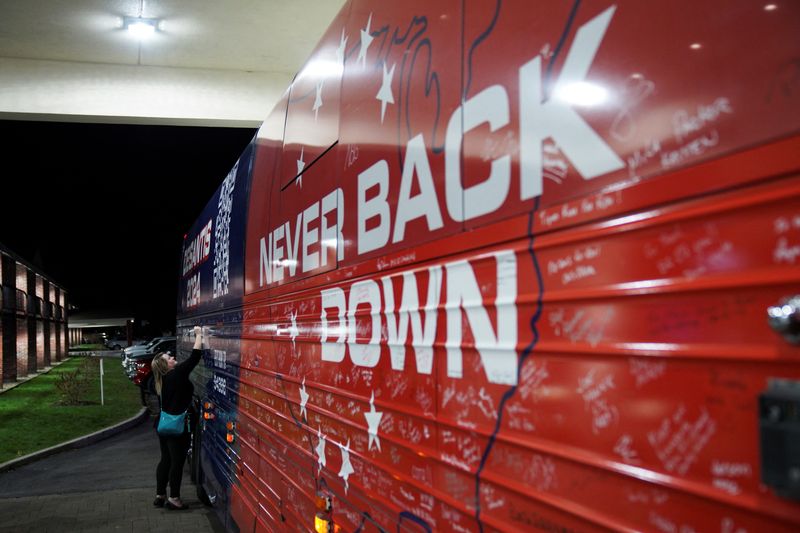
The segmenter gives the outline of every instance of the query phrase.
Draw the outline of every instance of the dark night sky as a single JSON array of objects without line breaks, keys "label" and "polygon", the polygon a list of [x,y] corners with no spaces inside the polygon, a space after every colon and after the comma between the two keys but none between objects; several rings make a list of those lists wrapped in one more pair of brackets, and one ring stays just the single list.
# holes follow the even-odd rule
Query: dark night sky
[{"label": "dark night sky", "polygon": [[79,312],[106,313],[147,320],[160,329],[174,328],[182,238],[254,134],[255,129],[122,125],[11,121],[0,121],[2,188],[0,195],[0,243],[38,267],[67,289],[70,302],[79,306]]}]

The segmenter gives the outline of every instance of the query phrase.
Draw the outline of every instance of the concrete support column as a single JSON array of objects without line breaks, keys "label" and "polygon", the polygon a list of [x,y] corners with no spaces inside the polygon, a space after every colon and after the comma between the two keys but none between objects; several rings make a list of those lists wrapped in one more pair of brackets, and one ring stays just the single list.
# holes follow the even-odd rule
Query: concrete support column
[{"label": "concrete support column", "polygon": [[16,318],[13,313],[9,313],[3,312],[0,319],[2,323],[0,326],[3,330],[2,343],[2,382],[11,382],[16,381],[17,375],[16,346],[17,337],[16,332]]},{"label": "concrete support column", "polygon": [[62,358],[63,343],[62,328],[60,322],[54,322],[52,326],[51,334],[55,336],[55,353],[50,355],[54,358],[50,362],[51,366],[54,361],[60,361]]},{"label": "concrete support column", "polygon": [[55,353],[51,354],[51,364],[55,361],[61,361],[65,350],[66,350],[65,335],[62,335],[63,328],[62,324],[66,321],[66,309],[60,306],[61,296],[61,291],[59,287],[55,286],[51,286],[54,296],[54,312],[59,309],[61,310],[61,316],[54,316],[53,328],[51,332],[55,337]]},{"label": "concrete support column", "polygon": [[43,362],[44,367],[48,367],[51,366],[51,336],[53,328],[53,323],[49,320],[43,320],[44,345]]},{"label": "concrete support column", "polygon": [[64,340],[63,351],[61,355],[62,358],[68,356],[68,349],[70,345],[68,338],[69,324],[68,315],[68,309],[69,307],[67,298],[67,294],[62,287],[61,292],[62,297],[61,301],[63,316],[63,330]]},{"label": "concrete support column", "polygon": [[28,374],[35,373],[37,369],[37,320],[35,316],[26,316],[27,326],[27,350],[28,354],[27,359],[28,362],[27,369]]},{"label": "concrete support column", "polygon": [[50,299],[50,293],[51,289],[49,281],[45,279],[43,282],[43,300],[44,300],[42,313],[44,317],[44,351],[42,360],[44,368],[51,366],[52,346],[51,334],[54,309]]},{"label": "concrete support column", "polygon": [[0,254],[0,261],[2,261],[2,278],[0,282],[3,288],[3,306],[0,312],[0,328],[2,328],[2,344],[0,348],[2,355],[2,382],[15,381],[17,376],[16,363],[16,321],[13,309],[15,302],[16,268],[16,263],[12,258],[4,254]]},{"label": "concrete support column", "polygon": [[27,317],[28,325],[28,374],[37,372],[37,361],[42,355],[39,351],[42,347],[37,345],[37,328],[36,319],[37,311],[42,312],[37,308],[38,300],[36,292],[36,273],[27,268],[27,288],[24,288],[28,295]]}]

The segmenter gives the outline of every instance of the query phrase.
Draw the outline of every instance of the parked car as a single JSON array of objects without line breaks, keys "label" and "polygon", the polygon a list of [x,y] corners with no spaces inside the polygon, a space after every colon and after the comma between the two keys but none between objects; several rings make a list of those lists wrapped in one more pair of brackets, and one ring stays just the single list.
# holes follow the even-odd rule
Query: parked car
[{"label": "parked car", "polygon": [[129,353],[133,351],[143,350],[152,346],[161,340],[168,337],[159,336],[161,337],[155,337],[147,341],[128,347],[124,348],[124,353]]},{"label": "parked car", "polygon": [[145,344],[128,347],[123,350],[123,354],[122,359],[123,366],[126,366],[127,359],[135,355],[146,352],[155,346],[160,342],[166,339],[173,339],[176,337],[156,337],[151,340]]},{"label": "parked car", "polygon": [[[123,337],[115,337],[111,338],[107,338],[104,342],[107,348],[111,350],[120,350],[128,347],[128,343],[127,338]],[[132,348],[143,344],[145,342],[140,339],[134,339],[130,348]]]},{"label": "parked car", "polygon": [[151,364],[153,359],[144,359],[134,361],[134,373],[132,380],[135,385],[139,385],[142,405],[148,406],[148,396],[156,394],[153,374]]},{"label": "parked car", "polygon": [[136,385],[140,387],[140,392],[142,405],[149,406],[148,397],[155,394],[155,388],[151,365],[153,357],[158,353],[163,352],[168,352],[175,353],[176,349],[176,337],[164,337],[151,344],[147,350],[143,351],[135,351],[127,355],[123,363],[127,377]]},{"label": "parked car", "polygon": [[138,368],[137,364],[140,360],[149,362],[157,353],[168,351],[175,353],[176,349],[176,337],[172,337],[164,337],[154,343],[151,343],[148,348],[141,350],[134,350],[124,355],[122,364],[129,379],[133,379]]}]

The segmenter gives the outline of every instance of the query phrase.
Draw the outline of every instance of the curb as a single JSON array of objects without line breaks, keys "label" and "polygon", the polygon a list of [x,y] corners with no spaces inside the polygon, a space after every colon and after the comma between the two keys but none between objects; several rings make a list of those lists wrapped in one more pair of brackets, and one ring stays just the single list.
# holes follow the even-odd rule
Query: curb
[{"label": "curb", "polygon": [[4,463],[0,464],[0,473],[5,472],[36,461],[51,455],[64,451],[84,447],[118,434],[143,422],[149,417],[149,412],[147,407],[143,407],[140,412],[132,417],[117,424],[78,438],[20,457]]}]

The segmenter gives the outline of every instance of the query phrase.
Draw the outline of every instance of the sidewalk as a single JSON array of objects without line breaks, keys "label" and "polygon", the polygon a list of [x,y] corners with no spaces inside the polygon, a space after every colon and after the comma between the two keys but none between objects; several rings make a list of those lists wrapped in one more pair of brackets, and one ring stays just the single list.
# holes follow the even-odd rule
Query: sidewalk
[{"label": "sidewalk", "polygon": [[[0,465],[0,533],[97,531],[156,532],[173,533],[180,531],[220,533],[226,531],[212,508],[204,507],[196,497],[187,466],[184,471],[182,490],[183,501],[191,508],[187,511],[172,511],[152,506],[155,490],[155,469],[160,457],[159,443],[147,407],[134,416],[115,425],[8,462]],[[12,386],[45,373],[40,372]]]},{"label": "sidewalk", "polygon": [[[223,528],[210,510],[202,507],[198,501],[191,498],[184,499],[193,508],[182,512],[168,511],[149,506],[154,494],[152,488],[132,488],[115,490],[0,499],[0,533],[34,532],[39,533],[62,533],[74,531],[89,532],[104,532],[108,531],[174,533],[178,531],[187,532],[224,532]],[[186,488],[191,491],[191,484]]]},{"label": "sidewalk", "polygon": [[86,447],[64,451],[0,474],[0,533],[43,532],[63,533],[77,531],[103,532],[108,531],[140,532],[145,531],[172,533],[179,531],[220,533],[225,531],[212,508],[204,507],[195,497],[195,487],[191,484],[188,468],[184,470],[182,489],[183,501],[191,507],[188,511],[171,511],[151,506],[154,497],[155,467],[159,459],[159,444],[150,419],[118,434]]}]

